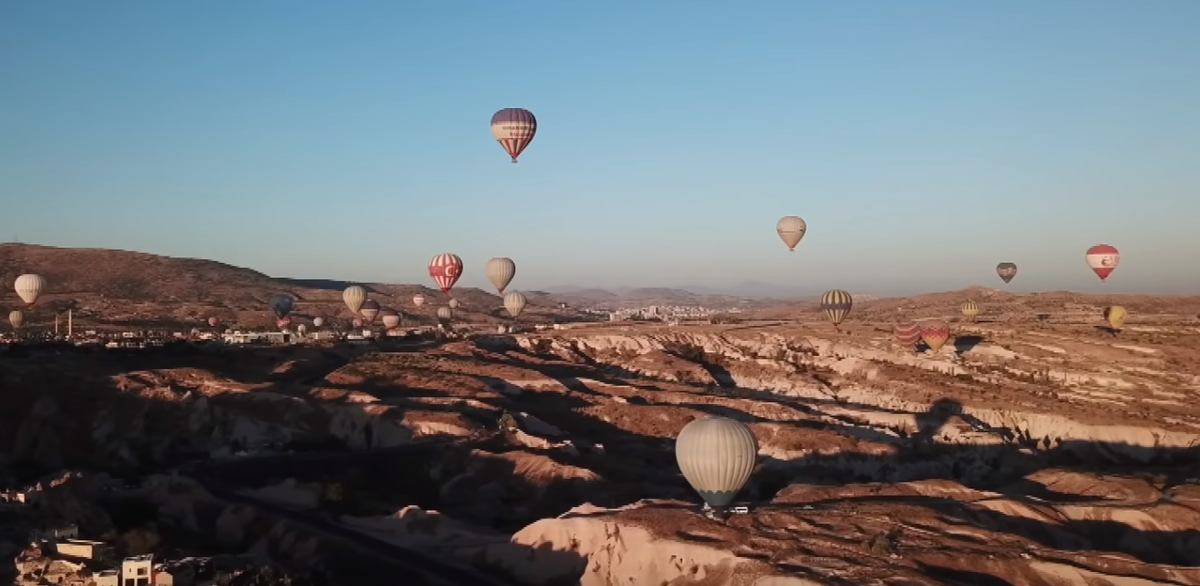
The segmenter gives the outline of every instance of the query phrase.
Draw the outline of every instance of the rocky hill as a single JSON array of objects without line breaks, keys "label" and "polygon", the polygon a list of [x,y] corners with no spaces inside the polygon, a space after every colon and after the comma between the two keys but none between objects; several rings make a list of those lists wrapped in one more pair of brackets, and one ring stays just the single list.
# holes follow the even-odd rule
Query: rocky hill
[{"label": "rocky hill", "polygon": [[[223,324],[244,327],[270,326],[274,318],[265,303],[272,294],[287,293],[296,297],[294,317],[305,321],[320,316],[327,320],[347,321],[352,317],[340,298],[343,289],[355,283],[322,279],[295,279],[271,277],[253,270],[204,259],[178,258],[122,250],[67,248],[20,244],[0,244],[0,283],[3,287],[3,306],[20,306],[11,286],[21,273],[33,272],[45,276],[51,287],[25,319],[31,327],[53,321],[54,315],[73,308],[77,327],[177,327],[201,324],[213,315]],[[419,284],[362,284],[382,306],[404,312],[410,324],[431,322],[437,306],[446,300],[440,291]],[[475,323],[508,321],[500,297],[476,288],[456,288],[453,296],[461,302],[460,318]],[[558,309],[559,301],[548,294],[531,294],[523,318],[533,321],[570,321],[581,317],[576,313]],[[419,292],[431,301],[421,308],[414,307],[410,299]]]},{"label": "rocky hill", "polygon": [[[974,301],[982,308],[978,320],[986,322],[1014,322],[1101,323],[1102,308],[1112,305],[1121,305],[1130,312],[1130,321],[1154,319],[1187,323],[1195,320],[1200,312],[1200,296],[1129,294],[1088,294],[1065,291],[1054,291],[1030,293],[1015,293],[1005,290],[976,286],[954,291],[937,292],[908,297],[878,298],[855,294],[853,310],[848,318],[849,322],[892,322],[904,319],[933,319],[958,320],[962,318],[961,309],[965,302]],[[824,320],[819,311],[819,298],[808,301],[781,303],[754,312],[754,317],[766,319]]]}]

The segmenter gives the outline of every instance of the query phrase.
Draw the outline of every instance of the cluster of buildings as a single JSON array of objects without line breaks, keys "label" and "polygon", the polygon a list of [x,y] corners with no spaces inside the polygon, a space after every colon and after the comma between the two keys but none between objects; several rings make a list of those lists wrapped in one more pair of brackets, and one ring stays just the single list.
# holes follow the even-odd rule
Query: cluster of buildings
[{"label": "cluster of buildings", "polygon": [[667,321],[705,319],[719,312],[718,310],[701,306],[652,305],[647,307],[635,308],[623,308],[609,312],[609,320],[614,322],[630,320],[656,320]]},{"label": "cluster of buildings", "polygon": [[26,586],[53,584],[68,586],[209,586],[218,583],[229,583],[230,579],[255,570],[256,562],[249,556],[186,557],[173,560],[160,560],[153,554],[147,554],[118,557],[116,547],[103,541],[80,539],[77,526],[65,525],[31,535],[30,545],[15,558],[17,577],[15,584]]},{"label": "cluster of buildings", "polygon": [[[153,554],[123,555],[121,542],[81,538],[79,526],[56,516],[64,510],[77,511],[77,505],[94,506],[93,495],[70,491],[63,493],[59,487],[80,481],[80,477],[69,471],[46,478],[24,488],[6,488],[0,491],[0,510],[10,522],[0,525],[0,556],[15,569],[16,578],[13,583],[19,586],[203,586],[251,583],[262,565],[252,555],[218,555],[211,557],[184,556],[168,559]],[[102,476],[90,482],[83,481],[90,490],[110,490],[129,487],[118,480]],[[83,499],[73,506],[70,499]]]},{"label": "cluster of buildings", "polygon": [[157,561],[152,553],[118,558],[116,547],[103,541],[80,539],[77,526],[66,525],[43,531],[36,531],[31,536],[30,545],[16,557],[17,583],[23,585],[46,584],[112,586],[191,586],[212,582],[202,579],[214,577],[212,558],[187,558],[171,561]]}]

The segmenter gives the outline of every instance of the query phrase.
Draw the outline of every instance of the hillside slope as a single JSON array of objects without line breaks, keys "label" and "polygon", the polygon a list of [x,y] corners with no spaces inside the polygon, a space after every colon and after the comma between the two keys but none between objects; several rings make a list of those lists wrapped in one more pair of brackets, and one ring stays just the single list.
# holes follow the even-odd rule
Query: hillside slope
[{"label": "hillside slope", "polygon": [[[275,278],[250,269],[204,259],[178,258],[122,250],[67,248],[22,244],[0,244],[0,282],[4,289],[1,304],[5,310],[21,306],[13,290],[13,282],[20,274],[32,272],[46,277],[50,286],[34,310],[27,312],[26,323],[34,328],[52,322],[54,314],[73,308],[77,327],[174,327],[204,324],[208,317],[216,317],[227,326],[254,327],[267,326],[275,320],[265,303],[272,294],[287,293],[296,297],[293,316],[303,322],[319,316],[336,324],[346,322],[353,318],[341,299],[342,290],[351,283],[336,280]],[[362,284],[383,307],[403,312],[410,323],[431,323],[437,307],[449,300],[440,291],[418,284]],[[454,289],[454,296],[462,304],[458,313],[462,320],[479,323],[508,321],[500,297],[475,288]],[[539,321],[578,319],[577,314],[556,309],[558,301],[545,295],[531,295],[522,320]],[[410,299],[420,291],[430,302],[417,309]]]}]

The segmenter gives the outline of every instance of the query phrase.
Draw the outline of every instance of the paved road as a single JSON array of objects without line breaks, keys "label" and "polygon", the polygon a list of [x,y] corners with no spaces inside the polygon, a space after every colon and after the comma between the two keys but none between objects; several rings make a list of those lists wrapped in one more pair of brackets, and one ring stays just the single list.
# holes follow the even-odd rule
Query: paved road
[{"label": "paved road", "polygon": [[[213,479],[213,475],[225,462],[195,464],[180,470],[181,474],[194,480],[215,496],[223,500],[256,508],[322,535],[347,543],[378,558],[396,568],[395,583],[455,586],[514,586],[514,583],[491,577],[465,564],[443,558],[438,558],[421,551],[407,548],[371,537],[340,525],[319,515],[290,509],[276,503],[241,494]],[[411,444],[411,449],[424,449],[430,447],[429,443]],[[378,451],[404,450],[409,445],[396,448],[387,448]],[[293,459],[305,455],[285,455],[277,457]],[[264,456],[255,460],[272,459],[276,457]]]}]

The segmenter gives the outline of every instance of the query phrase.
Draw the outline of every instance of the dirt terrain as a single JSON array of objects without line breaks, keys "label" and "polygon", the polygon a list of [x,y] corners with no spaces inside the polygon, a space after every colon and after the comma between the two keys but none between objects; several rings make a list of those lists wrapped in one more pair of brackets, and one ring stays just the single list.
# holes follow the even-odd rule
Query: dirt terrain
[{"label": "dirt terrain", "polygon": [[[1200,323],[1165,306],[1155,318],[1134,319],[1117,335],[1097,328],[1098,320],[1073,325],[1044,320],[953,324],[957,338],[935,354],[896,347],[887,322],[845,324],[840,333],[823,323],[714,326],[587,325],[529,335],[480,337],[425,349],[385,352],[337,347],[250,349],[163,348],[140,351],[11,351],[0,359],[0,451],[46,467],[165,466],[179,452],[216,459],[265,446],[340,443],[355,451],[441,437],[459,440],[422,456],[336,457],[322,465],[254,464],[232,479],[254,495],[316,510],[331,485],[346,495],[338,522],[364,534],[464,560],[522,583],[641,584],[1200,584]],[[760,465],[741,497],[751,513],[733,515],[724,523],[706,519],[673,462],[673,438],[688,421],[711,413],[747,421],[760,442]],[[229,512],[224,523],[256,525]],[[935,318],[938,307],[915,310]]]},{"label": "dirt terrain", "polygon": [[[1095,585],[1200,584],[1200,297],[1011,292],[977,287],[907,298],[859,298],[846,324],[832,328],[811,301],[728,315],[734,324],[580,323],[551,296],[531,293],[530,323],[560,323],[559,329],[513,335],[473,335],[468,339],[356,346],[325,343],[256,348],[180,343],[137,350],[48,345],[0,345],[0,471],[7,481],[67,469],[140,477],[157,504],[158,524],[216,536],[219,541],[311,562],[336,549],[322,529],[280,522],[278,514],[220,498],[177,467],[203,462],[243,497],[335,523],[343,531],[469,564],[519,584],[868,584]],[[348,320],[337,281],[279,279],[218,263],[114,251],[2,245],[0,275],[6,283],[32,266],[54,286],[26,320],[36,327],[69,306],[78,327],[187,326],[214,314],[229,325],[270,326],[265,297],[283,291],[298,296],[296,316]],[[719,522],[705,517],[674,461],[673,440],[686,423],[710,414],[746,421],[760,442],[758,467],[739,499],[749,510]],[[953,337],[939,352],[899,347],[891,334],[895,321],[933,319],[949,321]],[[500,321],[498,297],[465,289],[459,322],[486,325]],[[418,291],[438,300],[441,292],[409,285],[370,285],[372,296],[422,321],[407,299]],[[1119,333],[1102,322],[1102,308],[1113,303],[1131,313]],[[982,315],[968,323],[958,311],[966,299],[980,304]]]}]

